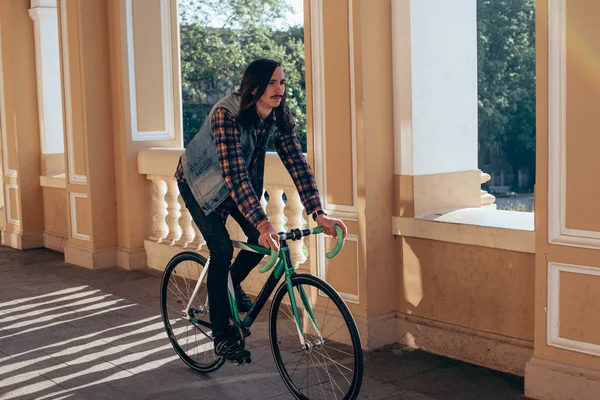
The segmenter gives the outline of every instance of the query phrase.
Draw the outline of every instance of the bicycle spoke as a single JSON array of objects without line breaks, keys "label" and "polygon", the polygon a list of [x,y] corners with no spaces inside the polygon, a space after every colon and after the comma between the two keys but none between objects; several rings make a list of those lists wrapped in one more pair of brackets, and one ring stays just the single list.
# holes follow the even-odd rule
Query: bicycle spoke
[{"label": "bicycle spoke", "polygon": [[336,361],[332,359],[326,351],[324,353],[320,353],[323,357],[325,360],[325,355],[327,355],[327,357],[336,367],[340,373],[346,380],[348,383],[349,385],[350,383],[350,382],[342,372],[339,368],[340,366],[345,369],[351,372],[354,372],[351,369]]},{"label": "bicycle spoke", "polygon": [[[182,254],[174,257],[165,270],[161,291],[161,308],[169,337],[172,344],[178,354],[189,366],[200,371],[209,372],[219,368],[223,364],[224,360],[215,356],[211,350],[213,345],[210,328],[194,322],[188,317],[182,316],[182,312],[189,306],[189,310],[195,312],[194,317],[203,323],[209,323],[207,308],[201,305],[207,303],[208,299],[205,282],[199,282],[206,261],[201,256],[193,254]],[[198,293],[193,294],[198,286]]]},{"label": "bicycle spoke", "polygon": [[353,357],[353,355],[349,353],[343,351],[330,346],[326,344],[324,347],[326,347],[330,349],[346,355],[347,355],[351,357]]},{"label": "bicycle spoke", "polygon": [[319,388],[320,386],[321,391],[323,394],[324,398],[326,398],[325,392],[322,386],[319,374],[313,360],[313,367],[315,371],[316,376],[319,383]]},{"label": "bicycle spoke", "polygon": [[[340,399],[355,395],[362,381],[362,350],[354,346],[361,342],[349,310],[338,296],[332,298],[332,289],[317,278],[302,274],[300,278],[292,278],[292,285],[301,297],[302,292],[298,287],[303,285],[307,301],[298,301],[299,317],[304,329],[303,335],[306,344],[298,354],[296,340],[288,340],[298,334],[292,331],[295,327],[296,319],[288,304],[280,303],[287,295],[287,290],[282,290],[277,294],[272,307],[277,310],[273,329],[278,333],[274,350],[278,366],[283,369],[282,376],[296,397],[319,397]],[[313,320],[313,316],[321,322],[320,326]],[[302,360],[306,360],[306,367],[302,365]],[[321,301],[321,297],[326,297],[327,301]],[[313,314],[308,309],[313,306]],[[315,299],[315,294],[320,297]],[[358,373],[360,378],[355,378]]]},{"label": "bicycle spoke", "polygon": [[[339,389],[342,394],[344,394],[344,392],[337,383],[332,377],[330,373],[326,363],[324,359],[323,360],[323,364],[325,368],[324,368],[331,382],[333,383],[332,385],[332,389],[334,392],[335,394],[335,389],[333,389],[333,384]],[[316,356],[315,357],[316,359]],[[337,399],[337,396],[336,397]]]}]

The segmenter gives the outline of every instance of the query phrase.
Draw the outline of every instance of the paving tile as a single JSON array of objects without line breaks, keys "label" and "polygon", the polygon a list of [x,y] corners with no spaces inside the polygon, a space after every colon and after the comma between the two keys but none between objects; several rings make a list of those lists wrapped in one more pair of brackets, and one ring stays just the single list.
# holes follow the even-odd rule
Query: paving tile
[{"label": "paving tile", "polygon": [[75,389],[91,385],[110,382],[129,378],[134,375],[109,362],[96,360],[74,365],[68,365],[62,368],[43,373],[42,376],[53,381],[57,385],[64,389]]},{"label": "paving tile", "polygon": [[35,352],[21,356],[13,357],[8,361],[3,360],[0,364],[0,379],[4,380],[11,379],[21,383],[25,382],[30,378],[54,370],[58,370],[67,367],[68,365],[42,352]]},{"label": "paving tile", "polygon": [[40,348],[54,343],[55,339],[54,337],[41,331],[37,331],[31,333],[21,334],[17,334],[4,338],[0,338],[0,347],[3,353],[7,354],[9,356],[13,357],[20,353],[36,350]]},{"label": "paving tile", "polygon": [[[197,373],[182,362],[176,354],[167,338],[161,318],[159,292],[160,276],[114,268],[103,270],[88,270],[61,262],[62,254],[43,250],[21,252],[0,246],[0,336],[0,391],[2,398],[89,399],[168,399],[191,398],[214,399],[292,399],[275,366],[268,337],[268,307],[264,309],[252,328],[252,336],[246,340],[254,362],[239,368],[227,363],[220,369],[210,374]],[[521,399],[523,395],[523,379],[400,346],[391,346],[380,350],[365,353],[365,377],[359,399],[433,400],[454,399]]]},{"label": "paving tile", "polygon": [[102,308],[92,310],[75,312],[69,320],[69,325],[77,327],[81,327],[89,325],[94,325],[102,323],[115,327],[126,324],[134,320],[130,317],[125,316],[117,312],[119,305],[110,305]]},{"label": "paving tile", "polygon": [[448,361],[456,365],[433,369],[412,375],[399,378],[392,383],[400,389],[408,390],[418,393],[425,394],[439,400],[448,399],[476,400],[483,398],[506,399],[521,399],[523,388],[521,378],[495,372],[482,368],[452,360]]},{"label": "paving tile", "polygon": [[158,317],[161,315],[159,310],[142,303],[132,303],[136,306],[133,307],[121,309],[115,312],[128,317],[139,318]]},{"label": "paving tile", "polygon": [[30,295],[19,287],[11,287],[6,285],[4,281],[0,280],[2,283],[2,288],[0,288],[0,310],[4,310],[11,307],[14,304],[18,303],[18,299],[29,297]]},{"label": "paving tile", "polygon": [[55,400],[63,399],[76,400],[115,400],[126,399],[130,398],[127,394],[105,383],[93,383],[84,386],[67,389],[63,389],[60,385],[56,385],[45,397],[41,396],[40,400],[45,398]]},{"label": "paving tile", "polygon": [[0,392],[2,395],[2,399],[27,399],[38,398],[40,393],[42,393],[46,390],[52,390],[57,386],[54,382],[39,375],[34,375],[28,380],[23,382],[7,380],[0,380]]},{"label": "paving tile", "polygon": [[158,371],[150,371],[133,375],[127,378],[107,382],[107,384],[114,388],[127,394],[130,398],[141,399],[153,399],[163,397],[180,398],[178,394],[189,390],[196,393],[196,398],[203,398],[202,394],[213,390],[215,385],[220,384],[209,377],[201,379],[184,374],[180,374],[167,369]]}]

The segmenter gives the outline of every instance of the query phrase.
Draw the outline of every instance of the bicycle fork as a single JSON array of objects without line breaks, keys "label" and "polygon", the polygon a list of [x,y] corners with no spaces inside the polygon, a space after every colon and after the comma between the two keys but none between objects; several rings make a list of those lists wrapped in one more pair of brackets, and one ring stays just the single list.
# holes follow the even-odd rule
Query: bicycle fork
[{"label": "bicycle fork", "polygon": [[[311,344],[307,346],[303,331],[303,327],[292,283],[292,278],[295,273],[294,269],[291,265],[291,260],[287,260],[289,253],[286,253],[286,267],[285,282],[287,289],[291,307],[299,338],[301,344],[302,350],[308,350]],[[318,345],[324,344],[323,338],[311,305],[303,286],[298,285],[297,288],[301,301],[309,315],[311,324],[315,330],[318,340],[313,344]]]},{"label": "bicycle fork", "polygon": [[[192,294],[186,307],[182,312],[182,318],[188,319],[193,321],[198,322],[194,317],[189,314],[191,306],[193,301],[196,297],[200,289],[202,283],[208,272],[210,261],[210,259],[208,259],[204,268],[203,268]],[[206,301],[204,305],[200,306],[200,311],[203,312],[208,313],[208,295]]]},{"label": "bicycle fork", "polygon": [[[190,314],[190,309],[192,308],[192,304],[198,293],[200,289],[202,282],[204,282],[209,269],[210,259],[209,258],[199,277],[189,301],[184,310],[182,310],[182,318],[188,319],[194,322],[198,322],[196,318]],[[229,295],[230,307],[234,316],[238,315],[237,304],[235,299],[234,288],[230,272],[228,275],[228,289]],[[199,312],[209,314],[209,301],[207,296],[204,304],[200,306]],[[235,321],[240,323],[238,316]]]}]

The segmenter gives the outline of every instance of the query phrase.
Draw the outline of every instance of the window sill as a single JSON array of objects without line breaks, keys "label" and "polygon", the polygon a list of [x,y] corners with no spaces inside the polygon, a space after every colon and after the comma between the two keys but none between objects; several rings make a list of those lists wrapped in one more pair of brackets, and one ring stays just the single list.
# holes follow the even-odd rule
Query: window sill
[{"label": "window sill", "polygon": [[490,208],[466,208],[437,213],[417,218],[399,217],[394,217],[393,224],[393,230],[396,235],[493,248],[528,253],[535,253],[534,213],[497,210]]},{"label": "window sill", "polygon": [[51,188],[66,189],[66,178],[65,173],[57,175],[52,176],[48,176],[40,175],[40,185],[43,187]]}]

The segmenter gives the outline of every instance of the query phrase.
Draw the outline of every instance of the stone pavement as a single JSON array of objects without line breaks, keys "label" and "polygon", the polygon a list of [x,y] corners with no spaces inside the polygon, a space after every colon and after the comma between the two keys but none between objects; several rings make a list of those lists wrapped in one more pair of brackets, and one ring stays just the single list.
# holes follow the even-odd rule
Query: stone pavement
[{"label": "stone pavement", "polygon": [[[240,367],[227,364],[215,373],[204,375],[189,369],[174,353],[163,330],[159,308],[159,277],[143,272],[133,272],[114,268],[94,271],[64,264],[62,254],[43,249],[21,252],[0,246],[0,399],[268,399],[287,399],[291,397],[278,374],[267,342],[265,311],[248,342],[252,355],[252,364]],[[360,399],[407,399],[422,400],[445,399],[523,399],[523,379],[419,351],[396,346],[366,353],[365,376]]]}]

